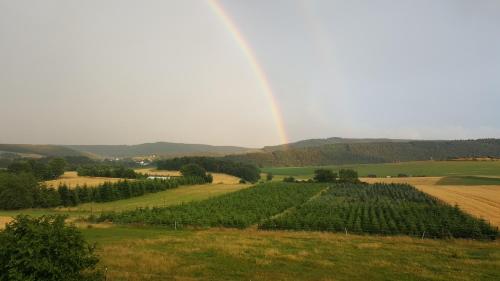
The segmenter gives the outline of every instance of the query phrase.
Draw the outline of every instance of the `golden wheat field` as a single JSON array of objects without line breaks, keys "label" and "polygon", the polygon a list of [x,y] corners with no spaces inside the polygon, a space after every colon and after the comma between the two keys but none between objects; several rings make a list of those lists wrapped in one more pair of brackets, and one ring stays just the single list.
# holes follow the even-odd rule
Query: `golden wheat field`
[{"label": "golden wheat field", "polygon": [[461,186],[445,185],[435,185],[442,178],[438,177],[416,177],[412,178],[363,178],[362,180],[369,183],[381,182],[388,183],[407,183],[412,185],[420,190],[429,194],[452,205],[457,205],[462,209],[471,214],[489,221],[492,225],[500,226],[500,186],[494,185]]},{"label": "golden wheat field", "polygon": [[12,217],[0,216],[0,229],[6,228],[5,227],[5,225],[10,222],[13,218]]},{"label": "golden wheat field", "polygon": [[78,185],[83,186],[81,185],[86,185],[90,187],[99,185],[105,182],[117,182],[123,179],[118,178],[96,177],[87,177],[77,176],[77,172],[71,171],[69,172],[65,172],[63,176],[55,180],[45,181],[48,186],[56,188],[61,184],[65,184],[69,187],[75,187]]},{"label": "golden wheat field", "polygon": [[[179,171],[175,171],[157,170],[153,168],[144,168],[140,169],[136,169],[135,171],[136,173],[147,174],[153,176],[179,176],[181,175]],[[239,178],[230,175],[218,173],[211,173],[213,177],[213,184],[238,184],[240,180]]]}]

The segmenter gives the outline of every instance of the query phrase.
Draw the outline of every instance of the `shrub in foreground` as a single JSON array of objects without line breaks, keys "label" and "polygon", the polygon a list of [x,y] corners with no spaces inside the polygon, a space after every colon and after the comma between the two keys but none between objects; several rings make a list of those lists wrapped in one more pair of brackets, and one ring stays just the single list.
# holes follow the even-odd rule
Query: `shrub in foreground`
[{"label": "shrub in foreground", "polygon": [[94,247],[87,243],[80,232],[73,226],[66,226],[62,216],[44,216],[37,218],[33,218],[26,216],[18,216],[15,220],[8,224],[5,230],[0,233],[0,281],[43,280],[53,281],[102,280],[102,276],[96,267],[99,260],[94,253]]}]

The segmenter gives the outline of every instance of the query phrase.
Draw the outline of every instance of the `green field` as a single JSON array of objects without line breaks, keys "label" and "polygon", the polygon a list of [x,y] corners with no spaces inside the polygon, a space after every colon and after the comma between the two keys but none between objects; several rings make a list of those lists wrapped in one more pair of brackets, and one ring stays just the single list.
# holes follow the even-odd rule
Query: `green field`
[{"label": "green field", "polygon": [[475,176],[449,176],[441,179],[435,184],[440,185],[462,185],[467,186],[488,185],[500,185],[500,178],[485,177]]},{"label": "green field", "polygon": [[96,242],[102,261],[102,266],[107,268],[107,280],[117,281],[162,280],[416,280],[500,280],[500,243],[459,240],[424,240],[405,237],[362,236],[314,232],[297,232],[242,230],[229,229],[187,230],[177,231],[151,227],[114,227],[105,229],[92,228],[83,230],[86,237],[92,242]]},{"label": "green field", "polygon": [[314,170],[318,168],[327,168],[337,170],[344,168],[353,169],[357,171],[361,177],[365,177],[369,175],[375,175],[378,177],[396,176],[399,174],[404,174],[412,176],[452,176],[457,175],[500,176],[500,161],[420,161],[418,162],[406,162],[396,163],[374,164],[340,165],[317,167],[319,166],[303,167],[270,167],[261,169],[265,173],[271,173],[277,176],[292,176],[300,178],[310,178],[314,175]]}]

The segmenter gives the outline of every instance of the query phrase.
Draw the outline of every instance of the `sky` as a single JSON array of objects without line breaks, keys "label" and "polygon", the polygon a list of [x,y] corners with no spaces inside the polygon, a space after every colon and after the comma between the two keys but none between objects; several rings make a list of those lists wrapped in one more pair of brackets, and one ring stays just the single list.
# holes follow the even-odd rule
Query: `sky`
[{"label": "sky", "polygon": [[[52,0],[42,1],[0,0],[0,143],[73,144],[133,144],[162,141],[257,147],[310,138],[339,137],[376,137],[424,139],[459,139],[500,137],[500,0],[355,0],[349,1],[327,0],[224,0],[212,3],[208,0],[116,1],[88,0],[84,1]],[[265,89],[267,80],[272,98]]]}]

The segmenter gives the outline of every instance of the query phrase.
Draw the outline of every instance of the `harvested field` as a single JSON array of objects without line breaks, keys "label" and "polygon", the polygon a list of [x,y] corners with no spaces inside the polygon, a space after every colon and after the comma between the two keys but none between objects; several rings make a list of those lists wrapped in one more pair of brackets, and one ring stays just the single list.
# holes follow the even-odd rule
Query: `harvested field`
[{"label": "harvested field", "polygon": [[0,216],[0,229],[4,229],[6,224],[10,222],[12,219],[12,217],[10,217]]},{"label": "harvested field", "polygon": [[58,179],[54,180],[46,181],[45,182],[48,186],[56,188],[61,184],[65,184],[69,187],[75,187],[78,185],[82,186],[86,185],[90,187],[97,186],[106,182],[117,182],[123,179],[118,178],[96,177],[86,177],[78,176],[77,172],[72,171],[70,172],[65,172],[63,176]]},{"label": "harvested field", "polygon": [[459,185],[455,186],[449,185],[436,185],[441,178],[439,177],[423,177],[421,178],[364,178],[363,181],[371,183],[377,182],[392,183],[407,183],[415,186],[420,190],[438,198],[452,205],[457,205],[464,210],[471,214],[489,221],[492,225],[500,226],[500,185],[489,185],[467,186]]}]

